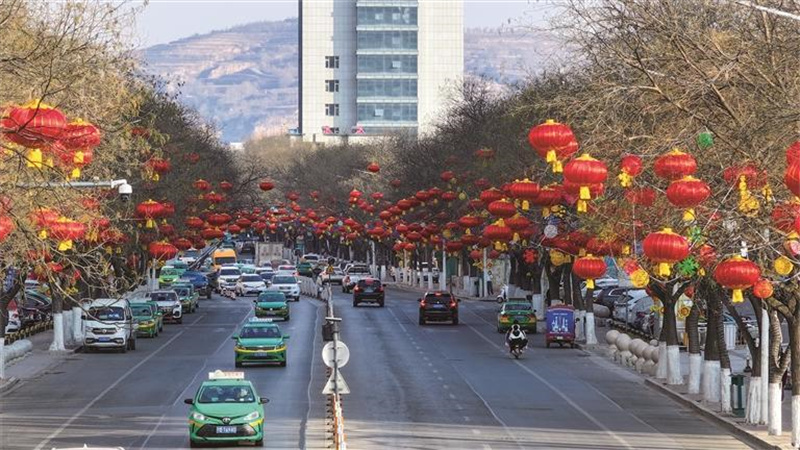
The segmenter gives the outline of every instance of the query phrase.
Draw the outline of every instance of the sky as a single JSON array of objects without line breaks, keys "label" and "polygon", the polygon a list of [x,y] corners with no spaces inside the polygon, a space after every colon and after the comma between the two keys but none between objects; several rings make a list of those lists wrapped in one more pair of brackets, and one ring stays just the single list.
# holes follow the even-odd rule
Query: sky
[{"label": "sky", "polygon": [[[297,0],[150,0],[137,21],[138,45],[144,47],[169,42],[196,34],[200,34],[250,22],[278,20],[297,16]],[[465,25],[469,27],[500,26],[539,8],[546,0],[465,0]]]}]

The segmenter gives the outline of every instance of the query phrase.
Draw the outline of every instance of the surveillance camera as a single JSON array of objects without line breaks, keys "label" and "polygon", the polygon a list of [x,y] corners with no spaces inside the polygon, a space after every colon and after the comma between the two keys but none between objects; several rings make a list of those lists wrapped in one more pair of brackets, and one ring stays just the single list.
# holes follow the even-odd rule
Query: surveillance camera
[{"label": "surveillance camera", "polygon": [[133,191],[132,186],[126,183],[122,184],[118,187],[118,192],[120,196],[121,201],[125,202],[129,201]]}]

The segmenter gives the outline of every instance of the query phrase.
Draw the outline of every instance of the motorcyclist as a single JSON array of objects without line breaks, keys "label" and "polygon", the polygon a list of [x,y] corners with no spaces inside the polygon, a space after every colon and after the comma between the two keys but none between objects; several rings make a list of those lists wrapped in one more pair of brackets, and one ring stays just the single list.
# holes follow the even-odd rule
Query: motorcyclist
[{"label": "motorcyclist", "polygon": [[526,336],[518,324],[513,324],[510,330],[506,335],[506,341],[509,346],[511,352],[515,350],[520,349],[520,350],[526,348],[528,341]]}]

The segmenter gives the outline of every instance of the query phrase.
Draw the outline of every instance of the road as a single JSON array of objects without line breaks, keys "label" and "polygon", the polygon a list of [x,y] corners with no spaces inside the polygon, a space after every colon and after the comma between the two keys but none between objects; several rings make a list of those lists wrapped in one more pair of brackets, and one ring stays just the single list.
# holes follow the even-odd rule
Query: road
[{"label": "road", "polygon": [[[731,449],[748,447],[670,400],[644,386],[638,378],[600,358],[575,349],[544,348],[541,336],[533,336],[533,346],[519,362],[510,358],[502,345],[502,336],[494,331],[495,304],[470,301],[461,302],[460,325],[417,325],[417,294],[391,289],[384,309],[365,305],[353,309],[349,297],[335,290],[335,314],[342,317],[342,338],[351,349],[351,360],[342,372],[353,393],[344,397],[345,426],[350,449],[523,449],[536,448],[587,449]],[[0,402],[0,449],[44,449],[74,445],[115,445],[130,450],[187,448],[187,406],[181,401],[192,395],[209,370],[234,368],[231,335],[251,313],[250,301],[202,300],[200,312],[186,317],[183,325],[168,325],[163,335],[153,340],[139,339],[137,351],[124,354],[75,354],[50,373],[14,388]],[[278,449],[325,448],[320,439],[324,421],[324,398],[319,393],[325,377],[319,356],[323,310],[321,302],[307,299],[292,304],[292,321],[283,326],[291,336],[288,367],[248,367],[244,370],[263,396],[268,397],[265,447]]]}]

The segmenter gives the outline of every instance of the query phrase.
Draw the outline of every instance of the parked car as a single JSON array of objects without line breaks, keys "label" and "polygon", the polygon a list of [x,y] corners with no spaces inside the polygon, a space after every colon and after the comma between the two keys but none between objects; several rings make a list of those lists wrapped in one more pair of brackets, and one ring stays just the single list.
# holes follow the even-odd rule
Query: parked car
[{"label": "parked car", "polygon": [[594,301],[596,303],[604,306],[610,309],[608,311],[613,311],[615,302],[621,297],[625,295],[629,288],[607,287],[602,289],[595,291],[596,295]]},{"label": "parked car", "polygon": [[218,272],[218,290],[221,291],[226,288],[232,290],[235,288],[236,283],[241,276],[241,271],[237,267],[233,266],[222,266]]},{"label": "parked car", "polygon": [[314,267],[310,261],[303,261],[297,265],[297,272],[299,276],[310,277],[314,277],[314,270],[313,272]]},{"label": "parked car", "polygon": [[332,274],[328,274],[323,272],[321,276],[323,281],[324,282],[328,282],[332,284],[336,284],[341,285],[343,282],[345,276],[344,271],[338,268],[334,268]]},{"label": "parked car", "polygon": [[629,290],[615,302],[613,311],[612,312],[612,319],[623,324],[628,324],[628,316],[629,312],[635,303],[640,299],[648,296],[645,290],[639,289]]},{"label": "parked car", "polygon": [[5,330],[5,334],[14,333],[22,329],[22,324],[19,313],[19,309],[16,301],[13,298],[9,303],[7,307],[7,315],[5,319],[6,326]]},{"label": "parked car", "polygon": [[206,274],[198,271],[186,271],[178,281],[182,283],[188,283],[192,285],[199,296],[204,296],[208,299],[210,299],[212,294],[212,289]]},{"label": "parked car", "polygon": [[188,314],[194,313],[199,306],[198,303],[199,296],[190,283],[175,283],[171,288],[177,293],[182,306],[182,311]]},{"label": "parked car", "polygon": [[385,292],[380,280],[372,278],[366,278],[358,281],[353,289],[353,306],[356,307],[361,303],[368,302],[377,302],[380,307],[383,307],[385,303]]},{"label": "parked car", "polygon": [[452,293],[439,291],[427,292],[419,301],[419,325],[424,325],[429,321],[451,321],[453,325],[457,325],[459,321],[458,313],[460,300],[455,297]]},{"label": "parked car", "polygon": [[38,322],[49,321],[52,316],[52,300],[45,295],[37,291],[31,290],[26,290],[19,293],[16,298],[22,328],[30,326]]},{"label": "parked car", "polygon": [[138,323],[134,318],[128,300],[122,299],[105,298],[92,300],[82,317],[84,329],[84,350],[89,351],[100,349],[114,349],[123,353],[136,349],[136,339]]},{"label": "parked car", "polygon": [[132,315],[138,322],[137,335],[143,337],[148,337],[152,338],[157,337],[159,332],[163,330],[163,316],[159,310],[158,306],[155,302],[149,301],[136,302],[131,299],[130,304]]}]

